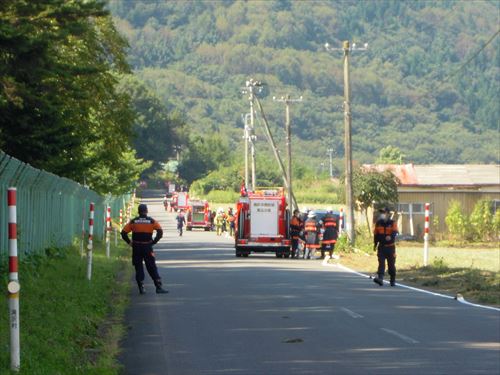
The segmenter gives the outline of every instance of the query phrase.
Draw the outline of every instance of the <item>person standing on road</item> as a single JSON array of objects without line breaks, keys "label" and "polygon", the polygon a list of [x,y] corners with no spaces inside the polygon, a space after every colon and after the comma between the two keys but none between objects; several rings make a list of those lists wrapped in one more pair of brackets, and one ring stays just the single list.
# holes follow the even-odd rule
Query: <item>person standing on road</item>
[{"label": "person standing on road", "polygon": [[328,208],[326,214],[323,219],[323,237],[321,243],[321,257],[324,258],[325,256],[325,251],[329,250],[330,259],[333,255],[334,247],[337,240],[338,236],[337,224],[331,208]]},{"label": "person standing on road", "polygon": [[378,264],[378,270],[377,272],[378,276],[373,279],[373,281],[383,287],[383,281],[385,270],[385,263],[387,260],[388,271],[390,278],[390,285],[395,287],[396,271],[395,263],[396,261],[396,254],[395,239],[398,233],[397,223],[390,218],[390,209],[386,207],[380,211],[380,216],[375,225],[374,232],[374,251],[377,250]]},{"label": "person standing on road", "polygon": [[[162,288],[162,282],[157,269],[153,247],[163,236],[163,232],[159,223],[151,217],[147,216],[148,212],[147,205],[141,203],[138,207],[139,216],[131,220],[124,227],[121,232],[122,239],[132,248],[132,264],[134,265],[136,273],[136,279],[140,294],[145,294],[144,281],[144,277],[143,260],[146,268],[156,287],[156,293],[161,294],[169,292]],[[132,231],[132,241],[128,235]],[[156,231],[155,237],[153,240],[153,232]]]},{"label": "person standing on road", "polygon": [[305,235],[305,245],[304,258],[310,259],[315,253],[315,252],[319,247],[319,241],[320,227],[316,219],[316,214],[312,211],[310,211],[307,216],[308,218],[305,222],[305,229],[304,227]]},{"label": "person standing on road", "polygon": [[222,208],[219,208],[215,217],[215,221],[216,231],[217,235],[220,236],[222,235],[223,223],[224,219],[223,215],[223,211]]},{"label": "person standing on road", "polygon": [[290,222],[290,234],[292,247],[291,248],[291,257],[293,258],[298,257],[298,248],[300,235],[302,230],[304,226],[303,222],[300,217],[300,212],[297,208],[293,212],[293,216]]},{"label": "person standing on road", "polygon": [[230,237],[234,237],[235,231],[235,216],[232,210],[232,208],[229,208],[228,213],[229,231],[229,235]]},{"label": "person standing on road", "polygon": [[183,227],[186,223],[185,217],[183,212],[182,210],[178,210],[178,215],[176,216],[177,228],[180,237],[183,233]]}]

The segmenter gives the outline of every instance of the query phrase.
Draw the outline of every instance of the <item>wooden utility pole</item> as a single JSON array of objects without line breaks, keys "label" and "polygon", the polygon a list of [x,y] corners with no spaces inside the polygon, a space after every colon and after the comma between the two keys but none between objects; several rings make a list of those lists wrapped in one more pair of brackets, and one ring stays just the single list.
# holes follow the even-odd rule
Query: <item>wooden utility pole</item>
[{"label": "wooden utility pole", "polygon": [[368,48],[368,43],[364,43],[362,47],[356,46],[356,43],[352,43],[352,47],[348,41],[344,41],[341,49],[333,48],[327,43],[324,45],[327,51],[335,51],[342,50],[344,57],[344,116],[345,138],[345,175],[346,197],[346,215],[346,231],[351,243],[354,244],[355,240],[355,230],[354,207],[352,180],[352,154],[351,131],[351,119],[350,96],[349,56],[351,51],[366,51]]},{"label": "wooden utility pole", "polygon": [[291,136],[290,109],[290,103],[295,102],[302,102],[302,96],[296,99],[291,99],[290,95],[286,95],[286,96],[279,99],[274,98],[272,99],[276,101],[285,103],[285,127],[286,139],[287,161],[287,172],[286,176],[287,180],[288,203],[292,213],[293,210],[298,208],[294,199],[293,200],[292,181],[292,159]]},{"label": "wooden utility pole", "polygon": [[354,216],[352,177],[352,162],[351,121],[350,98],[350,87],[349,64],[349,58],[350,48],[349,41],[343,41],[344,61],[344,115],[345,137],[345,175],[346,197],[347,214],[346,223],[347,234],[352,244],[355,244],[355,232],[354,227],[355,223]]}]

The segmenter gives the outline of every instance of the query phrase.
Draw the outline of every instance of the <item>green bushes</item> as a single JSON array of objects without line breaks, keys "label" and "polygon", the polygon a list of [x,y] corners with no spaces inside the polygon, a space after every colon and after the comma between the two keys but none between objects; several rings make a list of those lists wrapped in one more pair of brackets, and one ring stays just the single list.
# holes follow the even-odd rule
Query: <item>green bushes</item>
[{"label": "green bushes", "polygon": [[451,240],[460,241],[486,241],[495,240],[500,230],[500,210],[493,214],[492,201],[487,199],[482,199],[475,204],[473,211],[469,217],[463,212],[460,202],[456,201],[451,202],[445,219],[449,232]]},{"label": "green bushes", "polygon": [[[472,213],[470,217],[470,224],[472,231],[472,235],[474,240],[479,240],[486,241],[494,238],[495,233],[498,228],[495,228],[495,216],[492,211],[492,202],[488,200],[484,199],[477,202]],[[497,212],[497,217],[500,212]]]},{"label": "green bushes", "polygon": [[461,205],[458,201],[454,201],[450,204],[445,221],[447,226],[451,237],[456,240],[464,240],[466,236],[467,231],[468,221],[466,215],[463,213]]}]

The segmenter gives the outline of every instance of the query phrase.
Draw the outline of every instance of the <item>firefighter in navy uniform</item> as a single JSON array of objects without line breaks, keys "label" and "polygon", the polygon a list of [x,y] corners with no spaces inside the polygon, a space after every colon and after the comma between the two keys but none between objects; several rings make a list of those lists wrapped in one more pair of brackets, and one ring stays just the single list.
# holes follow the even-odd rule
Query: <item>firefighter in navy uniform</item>
[{"label": "firefighter in navy uniform", "polygon": [[390,278],[390,285],[395,287],[396,273],[396,269],[395,265],[396,257],[395,238],[398,233],[397,225],[390,217],[390,208],[385,208],[379,211],[380,216],[375,225],[374,232],[374,250],[377,250],[378,264],[378,269],[377,274],[379,275],[372,280],[381,286],[383,285],[383,281],[385,270],[385,263],[387,260],[388,271]]},{"label": "firefighter in navy uniform", "polygon": [[300,212],[297,208],[293,212],[293,216],[290,222],[290,233],[292,246],[291,251],[291,257],[293,258],[298,257],[298,251],[299,239],[304,226],[303,222],[300,217]]},{"label": "firefighter in navy uniform", "polygon": [[304,258],[310,259],[311,255],[314,256],[315,252],[319,247],[319,241],[320,227],[316,219],[316,214],[312,211],[310,211],[305,222],[304,230],[305,234],[305,245]]},{"label": "firefighter in navy uniform", "polygon": [[329,251],[330,258],[332,257],[334,249],[335,244],[338,237],[338,232],[336,220],[333,214],[332,209],[328,209],[326,214],[323,219],[323,238],[321,244],[321,256],[323,259],[325,255],[325,251]]},{"label": "firefighter in navy uniform", "polygon": [[[121,233],[123,240],[132,247],[132,262],[135,268],[136,274],[136,279],[140,294],[144,294],[145,292],[143,281],[145,276],[143,266],[143,260],[149,274],[153,281],[156,288],[156,293],[161,294],[169,292],[162,288],[162,284],[161,279],[158,273],[153,250],[153,246],[162,238],[163,232],[159,223],[151,217],[147,216],[148,210],[146,204],[140,204],[138,207],[139,216],[133,219],[125,225]],[[128,235],[132,231],[132,241]],[[155,237],[153,240],[153,232],[156,231]]]}]

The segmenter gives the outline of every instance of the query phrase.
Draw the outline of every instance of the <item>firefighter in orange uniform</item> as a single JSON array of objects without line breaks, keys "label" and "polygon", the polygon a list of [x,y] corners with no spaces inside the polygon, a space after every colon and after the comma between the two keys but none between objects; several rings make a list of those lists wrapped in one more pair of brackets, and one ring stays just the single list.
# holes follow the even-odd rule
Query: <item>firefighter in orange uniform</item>
[{"label": "firefighter in orange uniform", "polygon": [[390,217],[390,209],[386,207],[380,211],[380,216],[375,225],[374,232],[374,250],[377,250],[378,264],[378,269],[377,274],[379,275],[372,280],[381,286],[383,285],[383,281],[385,270],[385,263],[387,260],[388,271],[390,278],[390,285],[395,287],[396,271],[395,263],[396,259],[395,237],[397,236],[398,232],[397,224]]},{"label": "firefighter in orange uniform", "polygon": [[298,248],[300,235],[304,228],[304,224],[300,217],[300,212],[297,208],[293,212],[293,216],[290,222],[290,233],[292,246],[291,251],[291,257],[293,258],[298,257]]},{"label": "firefighter in orange uniform", "polygon": [[[132,262],[135,268],[136,274],[136,279],[140,294],[145,294],[144,281],[144,277],[143,260],[146,268],[156,287],[156,293],[161,294],[169,292],[162,288],[162,284],[161,279],[158,273],[153,250],[153,246],[162,238],[163,232],[159,223],[151,217],[147,216],[148,210],[146,204],[140,204],[138,209],[139,216],[133,219],[125,225],[121,233],[123,240],[132,247]],[[132,241],[128,235],[132,231]],[[156,231],[155,237],[153,240],[153,232]]]},{"label": "firefighter in orange uniform", "polygon": [[305,233],[305,245],[304,258],[310,259],[312,254],[313,257],[315,252],[320,246],[319,241],[320,227],[316,219],[316,215],[312,210],[308,214],[304,229]]},{"label": "firefighter in orange uniform", "polygon": [[323,259],[324,257],[325,251],[328,250],[331,258],[332,257],[334,249],[335,244],[338,237],[337,225],[332,209],[328,208],[326,214],[323,219],[323,231],[324,229],[323,237],[321,243],[321,255]]}]

